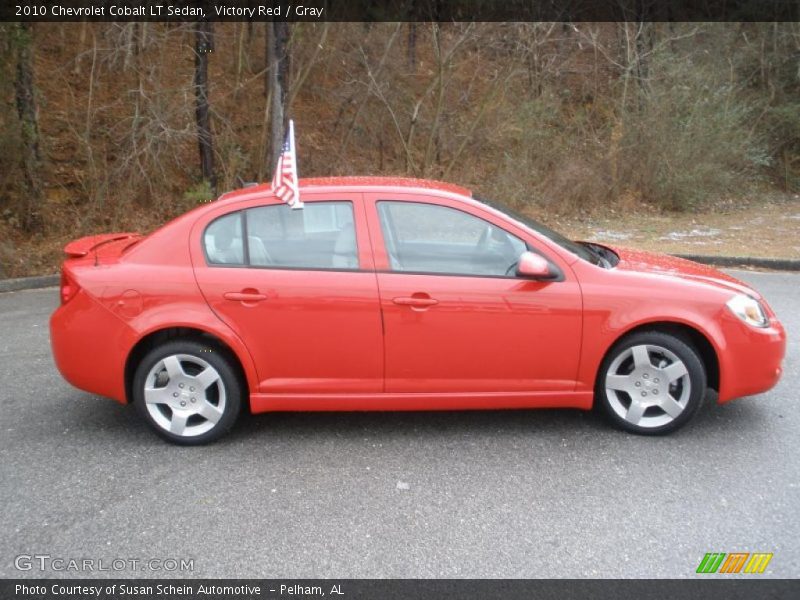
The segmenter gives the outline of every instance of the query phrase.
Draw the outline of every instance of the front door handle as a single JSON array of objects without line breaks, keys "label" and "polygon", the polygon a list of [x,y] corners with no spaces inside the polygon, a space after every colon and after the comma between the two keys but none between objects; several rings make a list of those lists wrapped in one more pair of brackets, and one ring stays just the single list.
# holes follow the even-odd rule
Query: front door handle
[{"label": "front door handle", "polygon": [[267,299],[267,296],[256,291],[243,291],[239,292],[227,292],[223,294],[224,298],[231,301],[238,301],[246,303],[253,303],[262,301]]},{"label": "front door handle", "polygon": [[428,297],[423,297],[413,296],[411,297],[397,297],[393,298],[393,302],[398,305],[417,307],[429,307],[438,304],[438,300]]}]

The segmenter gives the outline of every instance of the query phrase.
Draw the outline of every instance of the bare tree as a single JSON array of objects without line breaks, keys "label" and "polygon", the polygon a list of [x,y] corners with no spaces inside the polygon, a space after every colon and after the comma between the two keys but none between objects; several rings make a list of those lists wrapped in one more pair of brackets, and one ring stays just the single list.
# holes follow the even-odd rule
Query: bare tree
[{"label": "bare tree", "polygon": [[17,30],[18,35],[15,88],[17,112],[21,126],[22,154],[22,163],[26,187],[26,196],[20,221],[25,230],[32,231],[42,228],[40,208],[43,199],[43,193],[39,177],[41,160],[37,111],[34,84],[34,73],[32,57],[32,29],[30,23],[20,23]]},{"label": "bare tree", "polygon": [[[436,149],[440,128],[443,120],[445,95],[449,85],[452,81],[454,58],[470,38],[474,29],[474,24],[469,24],[460,28],[449,48],[443,48],[441,27],[437,24],[431,23],[431,35],[435,69],[421,94],[412,96],[410,106],[396,107],[393,99],[386,94],[387,84],[379,82],[375,73],[367,67],[367,88],[385,106],[404,152],[406,172],[419,176],[427,176],[436,157]],[[428,107],[434,112],[428,126],[428,137],[417,146],[416,136],[420,128],[423,107]],[[360,49],[366,66],[366,54],[362,46]],[[402,117],[402,112],[407,113],[407,121]],[[392,41],[393,37],[387,45],[387,50]]]},{"label": "bare tree", "polygon": [[412,71],[416,70],[417,38],[417,30],[416,22],[410,22],[408,25],[407,48],[407,56],[408,68]]},{"label": "bare tree", "polygon": [[[325,22],[322,26],[322,30],[319,39],[313,44],[313,48],[311,54],[305,62],[296,61],[292,61],[296,66],[296,71],[291,78],[289,85],[290,89],[286,103],[286,113],[290,112],[295,100],[312,70],[317,63],[321,52],[325,48],[330,26],[330,22]],[[296,36],[298,26],[296,26],[292,36]],[[295,57],[298,54],[294,53]]]},{"label": "bare tree", "polygon": [[[370,80],[366,85],[368,91],[380,79],[396,38],[400,32],[402,24],[398,23],[388,39],[381,57],[376,66],[371,65],[362,45],[360,48],[360,55],[363,62],[363,66]],[[338,154],[341,161],[344,158],[350,138],[367,103],[370,98],[370,93],[361,94],[356,109],[350,122],[350,124],[343,137]],[[356,93],[351,94],[345,101],[340,109],[337,124],[341,121],[341,116],[346,106],[355,103],[356,99],[356,94],[362,90],[358,88]],[[381,150],[384,149],[381,142]]]},{"label": "bare tree", "polygon": [[208,54],[213,51],[213,36],[212,25],[209,21],[198,22],[195,32],[195,63],[194,84],[196,103],[196,116],[200,162],[201,170],[203,179],[209,182],[212,191],[216,196],[216,188],[217,184],[214,161],[213,140],[210,125],[208,70]]},{"label": "bare tree", "polygon": [[271,148],[269,170],[276,164],[281,151],[286,124],[288,120],[287,109],[287,97],[289,90],[289,77],[290,59],[288,51],[289,33],[289,24],[284,21],[266,22],[266,51],[268,72],[270,107],[271,139]]}]

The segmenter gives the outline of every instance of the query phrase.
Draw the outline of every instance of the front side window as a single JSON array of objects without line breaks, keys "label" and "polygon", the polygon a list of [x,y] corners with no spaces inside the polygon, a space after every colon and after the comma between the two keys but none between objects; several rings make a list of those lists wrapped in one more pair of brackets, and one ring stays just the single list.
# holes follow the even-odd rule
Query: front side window
[{"label": "front side window", "polygon": [[438,205],[413,202],[379,201],[378,206],[379,217],[390,265],[393,271],[460,275],[513,276],[519,256],[527,249],[525,242],[500,228],[482,219],[462,211]]},{"label": "front side window", "polygon": [[359,265],[352,203],[347,201],[306,202],[304,208],[295,210],[284,204],[264,206],[245,211],[250,266],[256,266],[319,269],[357,269]]},{"label": "front side window", "polygon": [[576,255],[580,258],[596,265],[610,264],[604,256],[598,255],[596,251],[593,251],[590,244],[575,242],[533,219],[515,211],[509,206],[497,201],[493,201],[480,196],[474,195],[473,198],[517,221],[523,225],[544,236],[561,247]]}]

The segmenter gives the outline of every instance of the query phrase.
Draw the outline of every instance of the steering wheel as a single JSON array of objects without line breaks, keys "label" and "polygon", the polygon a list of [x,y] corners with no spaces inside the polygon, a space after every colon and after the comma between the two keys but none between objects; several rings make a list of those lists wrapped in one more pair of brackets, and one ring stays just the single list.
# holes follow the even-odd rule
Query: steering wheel
[{"label": "steering wheel", "polygon": [[516,260],[507,268],[504,275],[508,276],[512,274],[516,274],[516,270],[520,260]]}]

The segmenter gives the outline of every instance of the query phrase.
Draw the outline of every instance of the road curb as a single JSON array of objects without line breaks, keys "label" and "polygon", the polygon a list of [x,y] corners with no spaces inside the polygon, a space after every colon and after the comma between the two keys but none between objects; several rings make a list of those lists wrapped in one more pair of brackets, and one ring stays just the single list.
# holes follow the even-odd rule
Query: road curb
[{"label": "road curb", "polygon": [[[800,271],[800,260],[794,259],[782,259],[747,257],[740,257],[682,254],[675,254],[674,256],[709,265],[724,267],[749,267],[764,268],[782,271]],[[61,277],[57,274],[51,275],[9,279],[0,279],[0,293],[57,286]]]},{"label": "road curb", "polygon": [[697,262],[715,266],[726,267],[737,267],[744,266],[770,269],[784,271],[800,271],[800,260],[792,259],[784,259],[744,257],[717,256],[685,254],[675,254],[674,256]]},{"label": "road curb", "polygon": [[57,275],[51,275],[9,279],[4,279],[0,280],[0,293],[7,292],[41,288],[58,285],[61,277]]}]

